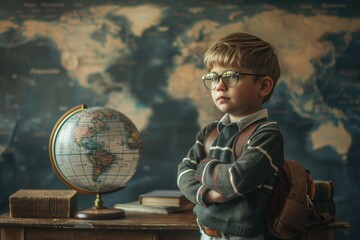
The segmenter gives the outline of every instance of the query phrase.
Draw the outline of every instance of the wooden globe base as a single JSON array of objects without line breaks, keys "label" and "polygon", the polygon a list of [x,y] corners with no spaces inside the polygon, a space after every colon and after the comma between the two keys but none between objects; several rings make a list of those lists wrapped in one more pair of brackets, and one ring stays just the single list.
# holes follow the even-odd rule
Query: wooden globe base
[{"label": "wooden globe base", "polygon": [[97,193],[96,196],[95,204],[92,208],[78,211],[75,212],[74,217],[79,219],[96,220],[103,220],[116,219],[123,218],[125,217],[125,213],[123,209],[108,208],[104,207],[102,202],[100,193]]},{"label": "wooden globe base", "polygon": [[119,209],[100,207],[93,207],[88,209],[77,211],[75,212],[74,217],[79,219],[96,220],[103,220],[116,219],[123,218],[125,217],[125,213],[123,210]]}]

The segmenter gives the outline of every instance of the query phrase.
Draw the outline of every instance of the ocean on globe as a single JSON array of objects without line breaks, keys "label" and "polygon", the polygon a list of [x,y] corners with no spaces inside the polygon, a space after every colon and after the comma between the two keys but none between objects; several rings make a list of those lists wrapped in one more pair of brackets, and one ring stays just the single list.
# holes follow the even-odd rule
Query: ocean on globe
[{"label": "ocean on globe", "polygon": [[62,116],[55,125],[50,138],[49,145],[50,160],[58,176],[70,187],[82,193],[89,194],[107,193],[115,191],[125,187],[126,182],[134,175],[140,158],[141,150],[141,140],[139,132],[133,122],[126,116],[122,113],[113,109],[104,107],[92,107],[88,108],[84,105],[80,105],[71,109]]}]

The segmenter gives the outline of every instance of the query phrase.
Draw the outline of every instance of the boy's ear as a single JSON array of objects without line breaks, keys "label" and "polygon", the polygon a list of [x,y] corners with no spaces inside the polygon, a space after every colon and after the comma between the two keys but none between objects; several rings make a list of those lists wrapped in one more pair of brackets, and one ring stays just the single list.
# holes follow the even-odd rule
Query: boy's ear
[{"label": "boy's ear", "polygon": [[264,97],[271,93],[274,84],[272,78],[271,78],[267,76],[266,76],[261,80],[261,84],[260,91],[259,93],[261,97]]}]

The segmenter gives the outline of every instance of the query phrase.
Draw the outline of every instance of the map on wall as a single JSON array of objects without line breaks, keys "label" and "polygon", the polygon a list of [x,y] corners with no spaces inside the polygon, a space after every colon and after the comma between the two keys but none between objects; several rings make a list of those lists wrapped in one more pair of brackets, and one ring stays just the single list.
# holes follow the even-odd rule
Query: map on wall
[{"label": "map on wall", "polygon": [[123,1],[71,1],[1,1],[0,9],[0,186],[3,191],[2,204],[10,193],[20,188],[50,188],[63,187],[51,169],[48,156],[48,142],[52,128],[59,117],[72,107],[80,104],[111,107],[127,115],[136,125],[141,132],[144,146],[143,155],[138,172],[130,182],[127,188],[111,196],[113,202],[130,200],[154,186],[158,188],[176,188],[177,164],[193,143],[195,134],[202,126],[220,117],[200,79],[206,71],[203,64],[203,53],[215,40],[231,32],[242,31],[254,34],[272,43],[277,50],[281,62],[282,74],[273,98],[267,105],[272,119],[278,122],[284,134],[286,156],[301,162],[310,169],[315,177],[334,180],[336,192],[337,213],[360,226],[359,216],[353,216],[354,209],[360,210],[358,203],[353,203],[352,198],[360,195],[360,93],[360,10],[360,4],[341,1],[334,3],[308,1],[271,4],[263,1],[186,1]]}]

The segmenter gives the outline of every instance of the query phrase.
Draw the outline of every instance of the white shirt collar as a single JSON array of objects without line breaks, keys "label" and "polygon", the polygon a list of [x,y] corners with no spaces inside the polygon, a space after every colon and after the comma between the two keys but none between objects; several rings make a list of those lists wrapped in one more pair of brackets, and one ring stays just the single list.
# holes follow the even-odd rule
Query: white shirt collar
[{"label": "white shirt collar", "polygon": [[[246,127],[252,123],[261,119],[265,119],[268,118],[268,110],[266,109],[262,109],[258,111],[240,119],[235,122],[238,126],[239,127],[239,131],[241,131],[246,128]],[[217,126],[218,132],[225,126],[231,124],[229,114],[227,113],[222,117]]]}]

